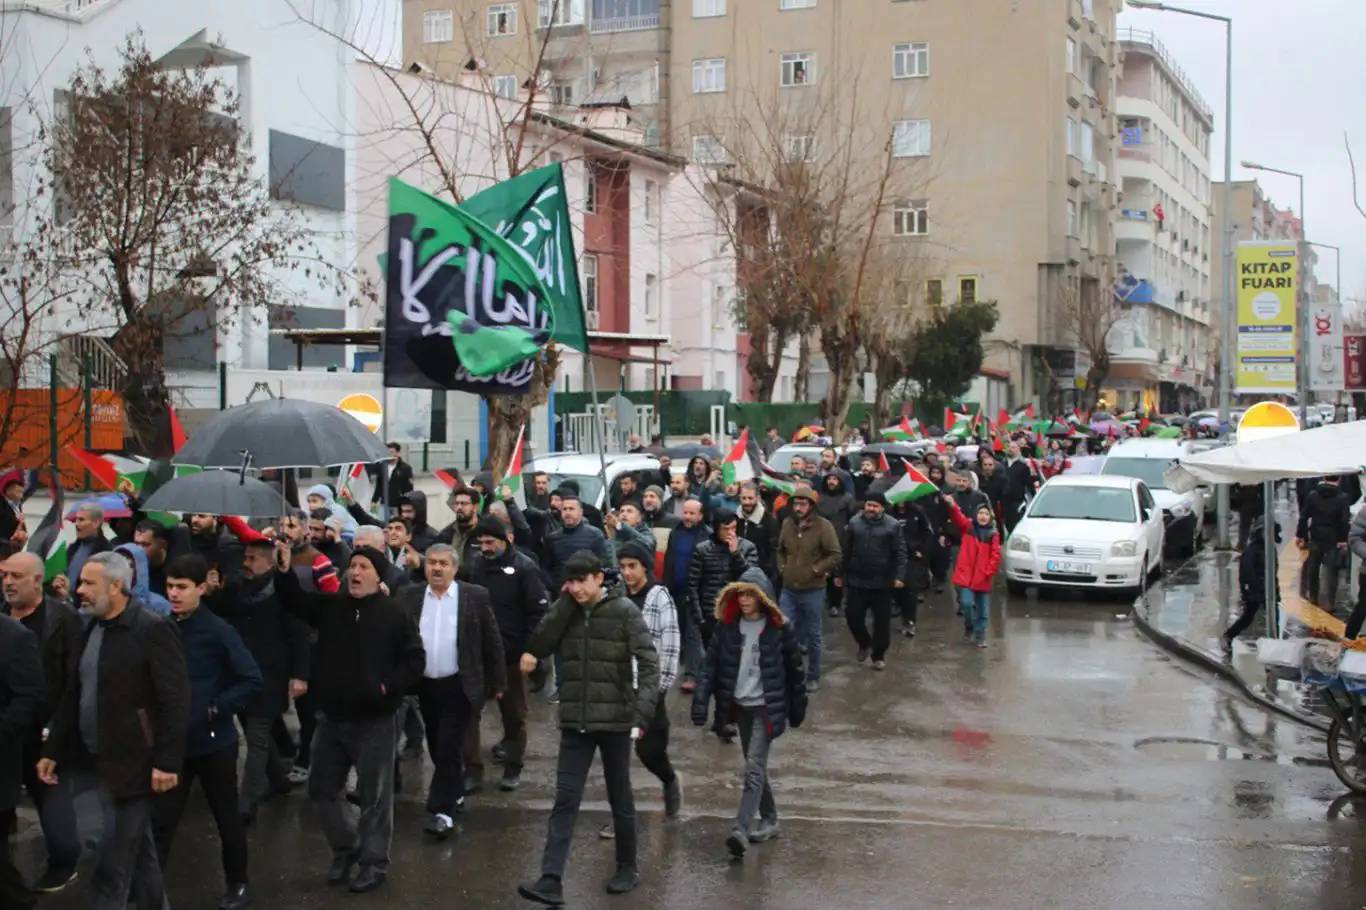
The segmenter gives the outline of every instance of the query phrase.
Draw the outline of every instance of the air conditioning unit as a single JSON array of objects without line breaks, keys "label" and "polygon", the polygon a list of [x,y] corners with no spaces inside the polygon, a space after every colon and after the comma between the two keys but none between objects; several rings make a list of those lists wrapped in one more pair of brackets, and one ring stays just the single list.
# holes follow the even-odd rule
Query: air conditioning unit
[{"label": "air conditioning unit", "polygon": [[585,314],[586,328],[589,330],[597,330],[599,325],[599,312],[596,310],[586,310]]}]

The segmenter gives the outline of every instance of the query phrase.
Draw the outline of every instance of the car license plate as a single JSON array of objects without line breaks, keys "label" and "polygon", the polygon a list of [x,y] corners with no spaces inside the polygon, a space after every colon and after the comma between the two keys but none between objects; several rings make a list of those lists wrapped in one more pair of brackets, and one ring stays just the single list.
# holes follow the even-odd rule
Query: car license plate
[{"label": "car license plate", "polygon": [[1090,575],[1094,574],[1090,564],[1067,561],[1061,561],[1049,560],[1046,564],[1046,571],[1063,574]]}]

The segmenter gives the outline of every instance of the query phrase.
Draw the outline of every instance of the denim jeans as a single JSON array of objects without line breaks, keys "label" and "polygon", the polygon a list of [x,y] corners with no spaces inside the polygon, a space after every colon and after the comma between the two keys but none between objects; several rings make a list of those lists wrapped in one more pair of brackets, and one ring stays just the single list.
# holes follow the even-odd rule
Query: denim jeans
[{"label": "denim jeans", "polygon": [[821,674],[822,628],[825,588],[802,590],[784,588],[780,600],[780,610],[792,623],[799,644],[807,648],[808,671],[807,676],[808,681],[819,681]]},{"label": "denim jeans", "polygon": [[124,910],[131,899],[139,910],[161,910],[166,904],[164,885],[152,828],[153,800],[152,795],[123,799],[112,798],[105,790],[101,795],[101,802],[106,811],[106,824],[91,881],[91,899],[87,906],[94,910]]},{"label": "denim jeans", "polygon": [[747,835],[750,831],[756,812],[764,823],[777,823],[777,810],[769,780],[768,765],[772,740],[768,734],[766,723],[766,708],[762,706],[751,708],[737,705],[736,712],[737,724],[745,762],[745,770],[741,800],[735,823],[736,827]]},{"label": "denim jeans", "polygon": [[990,593],[973,591],[967,588],[960,588],[960,601],[963,611],[965,630],[968,630],[979,639],[985,639],[987,630],[990,599]]}]

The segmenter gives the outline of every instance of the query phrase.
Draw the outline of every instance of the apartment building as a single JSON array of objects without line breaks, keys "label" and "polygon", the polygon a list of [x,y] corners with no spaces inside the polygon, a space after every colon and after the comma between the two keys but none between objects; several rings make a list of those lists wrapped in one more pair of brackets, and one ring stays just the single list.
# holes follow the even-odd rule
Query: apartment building
[{"label": "apartment building", "polygon": [[[1002,309],[984,372],[988,394],[1020,400],[1053,394],[1043,362],[1054,350],[1075,350],[1077,329],[1064,301],[1074,298],[1103,307],[1116,278],[1112,223],[1118,197],[1113,176],[1117,116],[1114,107],[1120,50],[1115,38],[1118,0],[1047,0],[1026,4],[981,0],[941,3],[882,0],[580,0],[492,5],[465,0],[404,0],[404,59],[447,73],[474,58],[484,59],[508,89],[534,75],[550,86],[579,80],[592,95],[605,84],[631,101],[633,117],[668,150],[723,172],[766,154],[776,167],[802,162],[820,170],[837,157],[857,181],[886,167],[890,174],[883,232],[903,244],[896,258],[916,277],[899,284],[895,304],[909,306],[950,305],[959,300],[994,299]],[[511,11],[516,6],[516,35],[493,37],[504,21],[488,17]],[[551,101],[566,100],[565,90],[552,89]],[[618,91],[633,79],[636,91]]]},{"label": "apartment building", "polygon": [[1122,192],[1115,232],[1119,272],[1114,294],[1120,315],[1110,336],[1111,366],[1105,385],[1106,401],[1118,408],[1158,408],[1168,412],[1202,405],[1212,389],[1211,324],[1216,321],[1222,292],[1210,279],[1217,255],[1210,242],[1217,231],[1210,199],[1209,150],[1213,127],[1211,108],[1161,42],[1150,32],[1126,29],[1118,35],[1124,56],[1118,86],[1119,140],[1116,169]]}]

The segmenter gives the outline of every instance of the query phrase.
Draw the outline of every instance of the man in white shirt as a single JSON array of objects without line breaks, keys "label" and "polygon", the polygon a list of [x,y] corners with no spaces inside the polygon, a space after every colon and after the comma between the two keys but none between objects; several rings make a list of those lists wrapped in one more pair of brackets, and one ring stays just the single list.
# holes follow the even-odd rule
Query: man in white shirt
[{"label": "man in white shirt", "polygon": [[438,543],[427,550],[425,562],[426,586],[410,586],[401,595],[417,623],[427,657],[424,677],[418,689],[419,702],[434,767],[426,804],[430,819],[423,831],[436,840],[444,840],[454,827],[453,815],[463,809],[465,794],[462,749],[467,728],[489,696],[500,700],[507,687],[506,661],[496,621],[491,610],[486,588],[455,581],[458,557],[452,546]]}]

